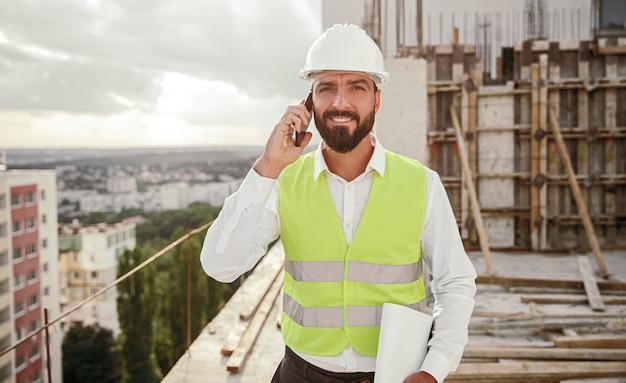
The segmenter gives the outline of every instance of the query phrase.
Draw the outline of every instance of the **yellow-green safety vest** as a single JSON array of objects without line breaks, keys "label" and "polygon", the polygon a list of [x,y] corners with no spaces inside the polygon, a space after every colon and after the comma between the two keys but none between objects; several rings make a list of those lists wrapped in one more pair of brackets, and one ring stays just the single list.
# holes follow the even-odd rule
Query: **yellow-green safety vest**
[{"label": "yellow-green safety vest", "polygon": [[351,245],[347,246],[327,185],[324,172],[314,181],[314,152],[303,156],[282,171],[279,188],[279,216],[282,228],[281,237],[286,255],[282,320],[281,328],[285,344],[298,352],[323,356],[337,355],[350,345],[362,355],[375,356],[377,352],[382,306],[385,301],[423,310],[425,294],[423,281],[420,236],[424,216],[426,196],[426,178],[424,166],[416,161],[385,150],[385,167],[384,178],[375,172],[367,204]]}]

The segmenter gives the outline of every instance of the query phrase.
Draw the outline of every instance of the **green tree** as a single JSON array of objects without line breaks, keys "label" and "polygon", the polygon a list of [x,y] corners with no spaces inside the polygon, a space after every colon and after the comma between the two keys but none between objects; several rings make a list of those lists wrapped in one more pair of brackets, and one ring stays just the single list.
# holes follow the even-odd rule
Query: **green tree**
[{"label": "green tree", "polygon": [[106,223],[109,218],[110,214],[103,212],[91,212],[85,219],[85,224],[90,225],[100,223]]},{"label": "green tree", "polygon": [[[220,310],[240,283],[222,284],[206,276],[200,267],[199,254],[205,233],[199,233],[163,256],[149,267],[150,271],[141,270],[118,286],[118,314],[122,332],[120,339],[124,361],[124,383],[131,382],[128,377],[129,369],[142,361],[158,369],[161,375],[167,373],[185,351],[187,346],[187,318],[188,260],[190,261],[191,271],[190,285],[191,289],[191,341],[195,339],[204,327]],[[137,250],[125,253],[120,259],[118,270],[119,274],[131,269],[142,261],[140,254],[154,254],[163,247],[187,233],[192,228],[198,227],[217,216],[220,209],[207,204],[197,203],[186,209],[151,213],[147,215],[148,222],[137,226]],[[146,379],[132,381],[151,382],[150,374]],[[130,284],[130,279],[140,278]],[[144,295],[150,298],[141,299]],[[150,359],[145,355],[152,355]]]},{"label": "green tree", "polygon": [[[148,265],[125,280],[118,285],[117,311],[121,330],[120,341],[123,360],[123,368],[122,383],[159,383],[160,378],[153,355],[153,317],[157,303],[154,296],[154,274],[152,265]],[[137,248],[132,251],[126,250],[118,261],[118,276],[122,276],[145,260],[142,250]]]},{"label": "green tree", "polygon": [[137,240],[139,244],[151,243],[160,245],[172,238],[172,234],[178,228],[182,228],[189,229],[198,227],[211,220],[216,217],[219,212],[220,208],[203,203],[193,203],[187,209],[174,210],[170,210],[162,212],[153,212],[147,215],[148,222],[142,224],[137,227]]},{"label": "green tree", "polygon": [[[159,333],[167,334],[167,339],[159,338],[156,345],[160,368],[164,371],[168,371],[185,351],[187,346],[187,324],[189,319],[191,326],[191,335],[193,339],[198,335],[202,327],[206,325],[207,319],[206,309],[209,305],[208,298],[208,289],[199,269],[198,256],[200,249],[197,237],[188,240],[168,253],[162,264],[161,272],[159,273],[160,317]],[[172,240],[179,238],[185,234],[185,230],[180,227],[172,233]],[[188,281],[191,292],[191,318],[187,311],[188,287]],[[188,262],[191,262],[191,279],[188,278]]]},{"label": "green tree", "polygon": [[[198,255],[201,247],[202,235],[198,235],[189,239],[166,255],[158,264],[157,290],[159,306],[157,324],[155,350],[159,367],[164,373],[168,371],[186,350],[188,325],[190,325],[190,333],[192,341],[198,336],[204,327],[221,309],[228,298],[239,284],[222,284],[206,276],[201,268]],[[185,230],[180,227],[172,234],[172,240],[179,238],[185,234]],[[187,310],[188,294],[188,289],[191,289],[190,316]]]},{"label": "green tree", "polygon": [[62,348],[63,358],[63,383],[78,383],[91,382],[114,383],[120,382],[121,373],[120,354],[111,330],[99,327],[98,325],[84,326],[80,323],[74,323],[69,329],[63,340]]}]

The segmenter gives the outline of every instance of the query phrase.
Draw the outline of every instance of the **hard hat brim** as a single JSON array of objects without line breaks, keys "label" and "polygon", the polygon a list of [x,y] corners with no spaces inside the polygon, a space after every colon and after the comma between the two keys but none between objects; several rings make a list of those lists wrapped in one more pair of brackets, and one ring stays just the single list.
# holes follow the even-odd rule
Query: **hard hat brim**
[{"label": "hard hat brim", "polygon": [[377,86],[386,84],[389,80],[389,73],[386,72],[382,73],[378,73],[368,72],[353,70],[333,69],[315,70],[306,70],[302,69],[304,70],[300,70],[298,77],[303,80],[313,83],[320,73],[327,72],[335,72],[358,73],[365,74],[371,78]]}]

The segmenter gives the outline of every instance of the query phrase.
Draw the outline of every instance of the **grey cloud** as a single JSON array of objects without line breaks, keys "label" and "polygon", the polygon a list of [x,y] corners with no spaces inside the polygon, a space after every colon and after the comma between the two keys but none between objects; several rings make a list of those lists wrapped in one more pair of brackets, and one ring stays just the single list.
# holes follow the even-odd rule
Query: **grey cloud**
[{"label": "grey cloud", "polygon": [[0,51],[0,57],[4,57],[4,76],[0,76],[0,109],[31,109],[60,110],[83,113],[106,114],[119,112],[128,108],[115,100],[112,95],[131,100],[143,100],[144,104],[148,105],[155,101],[160,91],[154,81],[154,73],[144,70],[139,70],[108,61],[87,59],[81,60],[63,60],[44,58],[4,49]]},{"label": "grey cloud", "polygon": [[[118,111],[122,107],[110,99],[111,92],[140,103],[151,104],[155,101],[154,78],[164,71],[178,72],[203,79],[229,82],[253,97],[300,97],[306,87],[296,77],[309,44],[317,33],[299,14],[285,14],[292,0],[276,0],[241,2],[214,0],[161,1],[149,0],[102,0],[99,7],[91,8],[80,2],[61,0],[26,2],[22,0],[3,0],[0,4],[0,28],[10,41],[31,45],[70,55],[71,60],[59,61],[37,57],[19,57],[17,52],[1,51],[1,62],[10,63],[9,76],[0,79],[0,84],[15,92],[12,97],[0,94],[0,108],[17,107],[30,108],[35,99],[42,106],[82,111],[93,108],[94,112],[107,113]],[[240,17],[241,10],[235,8],[238,3],[248,6],[246,17]],[[41,78],[41,73],[49,73],[49,79]],[[39,92],[38,96],[33,98],[33,92]]]}]

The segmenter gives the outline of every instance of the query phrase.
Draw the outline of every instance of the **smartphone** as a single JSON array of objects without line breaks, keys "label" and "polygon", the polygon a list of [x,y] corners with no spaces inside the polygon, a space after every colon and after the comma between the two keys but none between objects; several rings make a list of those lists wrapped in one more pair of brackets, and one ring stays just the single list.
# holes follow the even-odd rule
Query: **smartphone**
[{"label": "smartphone", "polygon": [[[295,146],[300,147],[303,138],[307,130],[308,126],[308,124],[306,125],[302,125],[301,127],[301,131],[295,133]],[[313,118],[312,111],[313,103],[312,96],[312,92],[310,92],[307,97],[304,105],[311,115],[309,119],[309,123]]]}]

